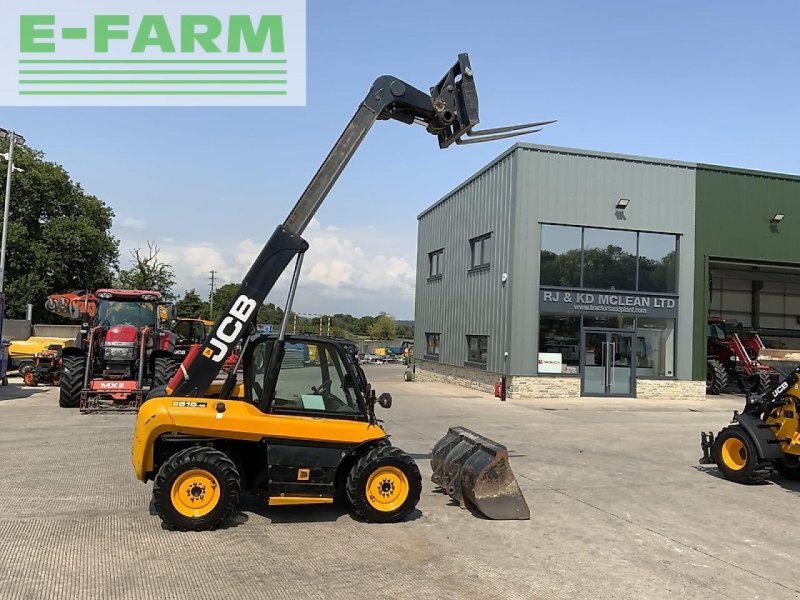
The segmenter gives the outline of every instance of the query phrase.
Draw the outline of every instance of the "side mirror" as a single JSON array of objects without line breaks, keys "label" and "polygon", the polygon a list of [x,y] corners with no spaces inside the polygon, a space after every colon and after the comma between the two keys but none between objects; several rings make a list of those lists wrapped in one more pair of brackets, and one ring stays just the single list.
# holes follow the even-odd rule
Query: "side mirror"
[{"label": "side mirror", "polygon": [[390,393],[384,393],[381,394],[378,400],[379,404],[385,409],[391,408],[392,404],[392,397]]}]

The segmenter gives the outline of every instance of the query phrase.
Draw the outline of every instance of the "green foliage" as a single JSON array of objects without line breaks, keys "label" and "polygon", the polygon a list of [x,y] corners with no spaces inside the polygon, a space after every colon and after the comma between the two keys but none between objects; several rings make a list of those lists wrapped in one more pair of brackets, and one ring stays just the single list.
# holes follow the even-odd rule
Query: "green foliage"
[{"label": "green foliage", "polygon": [[[85,193],[79,184],[73,181],[63,167],[45,160],[43,152],[19,146],[15,149],[14,164],[24,170],[13,174],[10,206],[5,277],[6,317],[23,319],[28,302],[34,305],[34,320],[38,322],[60,322],[60,318],[44,309],[45,298],[50,293],[110,286],[118,263],[118,242],[110,233],[114,213],[110,207],[96,197]],[[0,199],[5,189],[7,172],[5,161],[0,161]],[[0,152],[7,152],[7,142],[0,144]]]},{"label": "green foliage", "polygon": [[216,318],[221,312],[226,309],[231,302],[235,294],[238,290],[241,284],[239,283],[229,283],[216,288],[213,295],[213,311],[212,320]]},{"label": "green foliage", "polygon": [[390,316],[385,313],[381,313],[374,321],[369,330],[369,334],[372,339],[379,340],[391,340],[396,339],[398,327],[396,321]]},{"label": "green foliage", "polygon": [[183,318],[208,318],[208,303],[203,300],[197,293],[195,288],[187,291],[183,298],[176,302],[176,308],[177,316]]},{"label": "green foliage", "polygon": [[175,284],[174,273],[170,265],[159,260],[160,249],[156,243],[147,241],[147,250],[137,248],[131,252],[134,264],[130,270],[120,270],[116,284],[125,289],[154,290],[160,292],[166,301],[174,299],[172,288]]},{"label": "green foliage", "polygon": [[[541,284],[567,287],[580,287],[581,260],[584,274],[583,288],[607,289],[613,286],[617,290],[636,291],[636,256],[615,245],[610,245],[605,248],[587,248],[581,257],[581,249],[574,249],[559,254],[545,250],[541,252]],[[676,263],[677,257],[674,251],[658,260],[643,256],[639,257],[639,289],[656,292],[675,291]]]}]

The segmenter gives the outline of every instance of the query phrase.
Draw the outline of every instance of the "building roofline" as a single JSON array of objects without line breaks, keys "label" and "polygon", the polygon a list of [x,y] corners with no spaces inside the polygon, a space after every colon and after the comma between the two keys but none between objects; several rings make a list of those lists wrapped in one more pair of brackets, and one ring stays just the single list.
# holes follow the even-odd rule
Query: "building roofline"
[{"label": "building roofline", "polygon": [[519,142],[513,145],[474,174],[459,184],[426,209],[416,216],[419,220],[483,174],[518,149],[522,149],[545,153],[581,156],[647,164],[677,167],[699,170],[752,176],[796,182],[800,182],[800,175],[790,174],[702,163],[698,163],[650,157],[557,146],[542,145]]},{"label": "building roofline", "polygon": [[417,215],[417,220],[419,220],[438,206],[443,203],[460,190],[492,168],[511,154],[518,148],[518,143],[510,147],[471,176],[452,189],[433,204]]}]

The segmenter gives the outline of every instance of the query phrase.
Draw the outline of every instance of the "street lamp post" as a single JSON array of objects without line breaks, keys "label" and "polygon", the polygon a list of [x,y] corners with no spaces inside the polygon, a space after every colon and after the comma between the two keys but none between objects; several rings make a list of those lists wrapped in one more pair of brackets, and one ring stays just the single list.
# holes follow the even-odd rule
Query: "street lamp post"
[{"label": "street lamp post", "polygon": [[7,237],[10,203],[11,183],[13,171],[22,172],[22,169],[16,167],[13,163],[13,157],[15,145],[23,145],[25,141],[23,137],[17,133],[0,128],[0,139],[9,139],[9,148],[8,153],[0,155],[8,161],[6,184],[3,216],[2,237],[0,243],[0,293],[4,288]]}]

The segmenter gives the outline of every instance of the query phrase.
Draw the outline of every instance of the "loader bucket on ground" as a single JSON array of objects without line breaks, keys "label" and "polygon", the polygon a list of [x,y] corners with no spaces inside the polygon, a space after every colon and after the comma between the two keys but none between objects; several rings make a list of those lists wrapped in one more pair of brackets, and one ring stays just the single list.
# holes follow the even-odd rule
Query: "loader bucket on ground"
[{"label": "loader bucket on ground", "polygon": [[530,511],[509,464],[508,450],[505,446],[463,427],[453,427],[433,448],[431,458],[432,475],[431,480],[438,485],[464,508],[469,504],[490,519],[512,519],[521,520],[530,518]]}]

